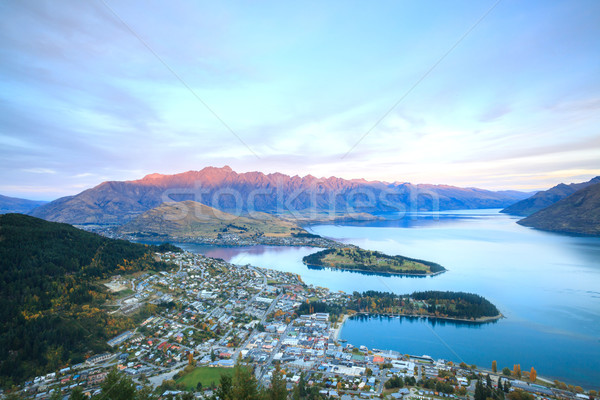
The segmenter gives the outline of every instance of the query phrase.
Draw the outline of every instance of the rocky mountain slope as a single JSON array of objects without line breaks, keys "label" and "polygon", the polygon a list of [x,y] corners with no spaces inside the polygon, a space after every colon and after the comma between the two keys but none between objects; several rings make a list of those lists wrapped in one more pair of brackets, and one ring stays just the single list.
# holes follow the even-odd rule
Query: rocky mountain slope
[{"label": "rocky mountain slope", "polygon": [[571,195],[581,189],[600,182],[600,175],[587,182],[567,184],[562,183],[552,188],[545,191],[541,191],[530,197],[520,201],[502,210],[501,212],[521,216],[528,216],[549,206]]},{"label": "rocky mountain slope", "polygon": [[571,233],[594,235],[600,235],[600,182],[588,186],[544,209],[539,211],[524,219],[518,221],[519,224],[544,230],[560,232]]}]

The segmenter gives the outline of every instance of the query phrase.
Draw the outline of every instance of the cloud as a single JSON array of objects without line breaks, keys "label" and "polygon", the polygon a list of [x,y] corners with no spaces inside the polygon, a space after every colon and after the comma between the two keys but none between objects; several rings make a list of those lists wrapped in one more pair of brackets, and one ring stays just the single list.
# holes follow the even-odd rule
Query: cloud
[{"label": "cloud", "polygon": [[55,174],[58,172],[56,171],[51,169],[45,168],[28,168],[22,170],[25,172],[37,174]]}]

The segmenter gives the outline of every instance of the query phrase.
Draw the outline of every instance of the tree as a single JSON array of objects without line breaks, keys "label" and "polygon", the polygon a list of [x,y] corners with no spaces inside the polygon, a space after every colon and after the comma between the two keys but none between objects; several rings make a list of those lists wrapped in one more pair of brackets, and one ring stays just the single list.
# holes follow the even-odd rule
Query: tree
[{"label": "tree", "polygon": [[234,369],[232,392],[233,399],[238,400],[260,400],[261,394],[255,377],[251,370],[247,367],[242,365],[239,357]]},{"label": "tree", "polygon": [[373,373],[373,371],[369,368],[367,367],[365,370],[365,374],[367,377],[371,377]]},{"label": "tree", "polygon": [[232,379],[228,374],[223,374],[220,378],[220,382],[218,387],[215,392],[216,396],[221,400],[234,400],[232,396]]},{"label": "tree", "polygon": [[156,397],[153,393],[154,388],[153,387],[149,385],[145,385],[137,391],[135,399],[138,400],[154,400],[157,398]]},{"label": "tree", "polygon": [[461,368],[466,369],[468,368],[467,364],[465,362],[461,362],[459,365]]},{"label": "tree", "polygon": [[102,398],[108,400],[129,400],[134,398],[136,392],[135,385],[131,379],[119,373],[116,369],[112,369],[108,374],[101,386]]},{"label": "tree", "polygon": [[514,364],[513,369],[513,375],[517,377],[517,378],[521,378],[521,369],[520,364]]},{"label": "tree", "polygon": [[492,363],[492,371],[493,373],[497,373],[497,364],[496,360],[493,360]]},{"label": "tree", "polygon": [[265,397],[269,400],[286,400],[287,396],[287,392],[286,383],[282,375],[280,364],[276,362],[275,369],[272,374],[271,383],[270,388],[266,392],[267,396]]},{"label": "tree", "polygon": [[62,400],[61,388],[55,388],[52,392],[52,393],[49,399],[52,400]]},{"label": "tree", "polygon": [[74,388],[70,395],[69,400],[86,400],[89,398],[83,394],[83,390],[82,388],[78,386],[79,387]]},{"label": "tree", "polygon": [[304,399],[307,395],[307,393],[306,382],[304,378],[304,375],[303,371],[300,375],[300,378],[297,385],[294,388],[292,396],[294,400],[299,400]]},{"label": "tree", "polygon": [[486,400],[486,396],[485,389],[481,381],[477,380],[475,387],[474,398],[474,400]]},{"label": "tree", "polygon": [[537,377],[537,371],[532,366],[530,373],[529,378],[531,382],[535,382]]},{"label": "tree", "polygon": [[502,371],[502,374],[506,376],[511,376],[511,372],[509,368],[508,367],[504,367]]}]

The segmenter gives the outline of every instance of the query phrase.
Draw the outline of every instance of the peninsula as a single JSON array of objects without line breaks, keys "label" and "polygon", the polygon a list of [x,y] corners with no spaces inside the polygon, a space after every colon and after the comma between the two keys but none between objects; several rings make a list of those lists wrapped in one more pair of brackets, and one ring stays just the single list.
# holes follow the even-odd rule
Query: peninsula
[{"label": "peninsula", "polygon": [[302,261],[307,265],[312,266],[336,268],[346,270],[388,274],[407,275],[437,275],[447,270],[437,263],[405,257],[400,255],[392,256],[376,251],[366,250],[353,246],[335,249],[331,248],[305,256]]}]

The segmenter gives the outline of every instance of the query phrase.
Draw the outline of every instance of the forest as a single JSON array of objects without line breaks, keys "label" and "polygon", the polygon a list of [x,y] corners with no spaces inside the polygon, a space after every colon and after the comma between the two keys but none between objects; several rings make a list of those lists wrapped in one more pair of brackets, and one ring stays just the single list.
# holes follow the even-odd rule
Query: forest
[{"label": "forest", "polygon": [[500,316],[500,312],[491,302],[479,295],[464,292],[436,291],[415,292],[410,295],[398,295],[389,292],[367,291],[361,294],[355,291],[347,308],[359,312],[416,315],[420,315],[445,318],[470,319],[474,320],[486,317],[495,317]]},{"label": "forest", "polygon": [[339,317],[344,314],[365,313],[407,315],[418,315],[441,318],[450,318],[474,320],[497,317],[501,315],[497,308],[486,299],[478,295],[464,292],[436,291],[415,292],[410,295],[398,295],[390,292],[370,291],[360,292],[354,292],[344,306],[318,301],[307,302],[300,305],[296,312],[299,315],[318,313],[329,313],[332,321],[337,321]]},{"label": "forest", "polygon": [[20,214],[0,214],[0,387],[6,387],[52,370],[84,361],[86,356],[107,350],[106,340],[135,325],[134,318],[108,315],[101,307],[109,295],[99,281],[114,275],[149,270],[165,270],[171,268],[168,264],[154,260],[154,253],[180,249],[170,245],[151,246],[110,239],[75,228],[71,225],[51,222]]}]

